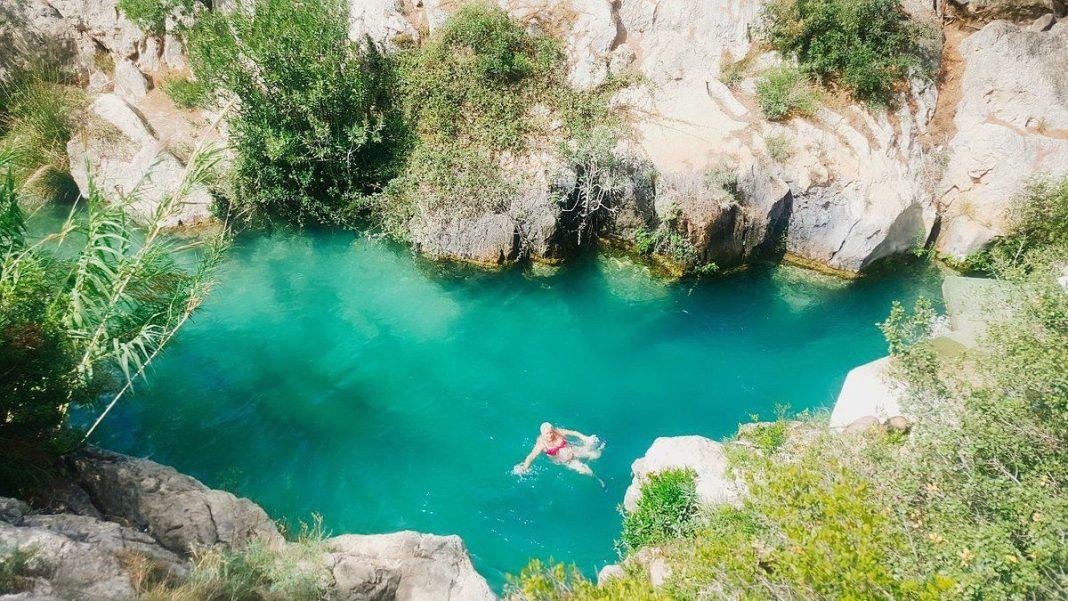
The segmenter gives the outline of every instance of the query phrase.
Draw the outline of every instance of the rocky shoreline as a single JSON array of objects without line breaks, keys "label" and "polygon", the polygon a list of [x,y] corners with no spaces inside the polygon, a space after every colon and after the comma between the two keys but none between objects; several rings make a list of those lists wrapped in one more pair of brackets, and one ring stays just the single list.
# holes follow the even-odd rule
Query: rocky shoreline
[{"label": "rocky shoreline", "polygon": [[[136,597],[136,575],[130,566],[134,559],[149,563],[156,576],[180,579],[189,573],[191,553],[206,549],[239,550],[253,541],[276,550],[289,544],[264,510],[251,501],[206,486],[172,468],[152,462],[90,447],[66,457],[64,471],[51,502],[37,511],[20,500],[0,498],[0,548],[6,553],[20,550],[28,555],[23,593],[0,596],[5,601],[127,601]],[[496,598],[483,577],[476,572],[460,537],[405,532],[377,535],[342,535],[323,540],[323,552],[313,568],[332,601],[381,600],[487,600]]]}]

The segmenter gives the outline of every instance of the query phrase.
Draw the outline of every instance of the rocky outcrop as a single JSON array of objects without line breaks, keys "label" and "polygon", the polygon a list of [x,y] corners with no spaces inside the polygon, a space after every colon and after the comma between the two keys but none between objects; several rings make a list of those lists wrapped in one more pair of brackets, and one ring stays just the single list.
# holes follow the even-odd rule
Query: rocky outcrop
[{"label": "rocky outcrop", "polygon": [[632,480],[624,496],[623,507],[628,511],[634,510],[641,495],[641,486],[647,482],[650,474],[670,469],[690,468],[696,473],[696,487],[699,500],[706,504],[737,504],[740,499],[739,485],[728,473],[728,461],[722,444],[700,436],[658,437],[643,457],[636,460],[632,465]]},{"label": "rocky outcrop", "polygon": [[331,598],[337,601],[389,600],[408,601],[484,601],[496,598],[485,581],[475,570],[460,538],[455,536],[439,536],[408,532],[378,535],[345,535],[326,540],[330,556],[327,562],[331,577]]},{"label": "rocky outcrop", "polygon": [[240,548],[252,540],[261,540],[272,546],[281,545],[284,541],[275,524],[259,506],[226,492],[210,489],[195,479],[153,462],[90,448],[74,455],[67,461],[72,481],[86,491],[96,507],[105,517],[147,532],[164,547],[178,553],[188,553],[192,548],[218,546]]},{"label": "rocky outcrop", "polygon": [[[109,202],[124,204],[132,218],[144,223],[153,220],[161,205],[179,190],[186,175],[186,164],[158,138],[156,133],[139,111],[117,95],[104,93],[95,99],[90,110],[91,116],[81,131],[67,145],[71,173],[83,196],[88,196],[90,172],[94,179],[94,184]],[[165,211],[161,222],[164,227],[192,226],[210,221],[213,197],[204,185],[197,183],[189,187],[180,202],[169,202],[173,209]]]},{"label": "rocky outcrop", "polygon": [[[594,87],[611,75],[637,74],[641,82],[619,92],[613,103],[630,113],[640,158],[651,163],[652,201],[638,205],[621,202],[616,211],[630,216],[605,234],[632,242],[637,229],[669,229],[693,246],[692,264],[736,265],[772,249],[783,249],[806,260],[851,273],[864,269],[880,259],[925,243],[937,218],[931,194],[932,160],[919,141],[932,117],[937,93],[932,81],[914,79],[893,111],[872,111],[858,105],[828,106],[811,118],[770,124],[759,114],[754,101],[756,77],[780,61],[773,53],[752,57],[760,12],[759,0],[696,2],[673,0],[608,2],[603,0],[498,0],[516,18],[556,35],[563,42],[573,86]],[[445,254],[463,258],[469,251],[478,263],[515,253],[516,244],[508,241],[506,219],[497,214],[476,216],[459,223],[432,216],[420,231],[447,240]],[[385,44],[398,34],[434,30],[457,4],[428,0],[411,6],[387,0],[356,4],[358,29]],[[710,172],[725,169],[736,175],[738,187],[729,194],[703,184]],[[748,57],[751,68],[729,86],[718,80],[721,66]],[[493,241],[483,245],[472,238],[488,234]]]},{"label": "rocky outcrop", "polygon": [[1042,174],[1062,176],[1068,165],[1068,88],[1063,68],[1068,61],[1068,21],[1063,20],[1044,31],[1036,31],[1004,21],[993,22],[965,40],[960,48],[965,67],[961,83],[961,98],[953,121],[956,131],[948,146],[948,163],[939,189],[943,223],[937,244],[939,251],[953,258],[962,259],[986,245],[1005,229],[1008,208],[1030,178]]},{"label": "rocky outcrop", "polygon": [[[64,513],[37,512],[19,500],[0,498],[0,558],[19,553],[26,559],[17,584],[24,592],[12,599],[61,599],[67,601],[127,601],[134,598],[138,581],[150,569],[154,580],[169,579],[179,582],[189,573],[188,556],[192,550],[210,547],[237,551],[253,541],[284,553],[286,542],[265,512],[251,501],[207,487],[195,479],[151,461],[91,448],[69,455],[59,501]],[[479,601],[496,599],[485,580],[477,573],[459,537],[400,532],[380,535],[342,535],[322,541],[323,553],[313,568],[321,571],[328,599],[335,601]],[[68,502],[73,496],[87,499],[89,504]]]},{"label": "rocky outcrop", "polygon": [[10,499],[0,499],[0,555],[6,557],[15,552],[21,552],[26,559],[19,588],[27,592],[27,598],[50,597],[75,601],[110,601],[133,599],[135,592],[129,565],[136,557],[151,561],[158,575],[182,578],[188,571],[186,564],[178,555],[161,547],[153,538],[137,530],[91,517],[66,514],[36,514],[26,505]]},{"label": "rocky outcrop", "polygon": [[540,261],[554,262],[564,257],[569,240],[566,234],[567,220],[564,215],[565,205],[557,200],[567,196],[575,185],[576,176],[573,170],[550,154],[545,154],[528,157],[525,167],[505,166],[516,186],[516,191],[504,202],[507,206],[487,209],[479,214],[458,214],[447,200],[432,208],[421,208],[410,224],[412,242],[420,252],[432,257],[459,260],[487,266],[505,265],[523,256]]}]

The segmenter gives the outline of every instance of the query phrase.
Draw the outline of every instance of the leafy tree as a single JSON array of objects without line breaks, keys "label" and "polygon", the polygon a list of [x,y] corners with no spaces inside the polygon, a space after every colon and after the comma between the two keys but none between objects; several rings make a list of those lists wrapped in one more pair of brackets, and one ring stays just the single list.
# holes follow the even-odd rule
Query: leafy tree
[{"label": "leafy tree", "polygon": [[235,208],[243,212],[301,223],[308,221],[336,221],[360,202],[364,196],[378,191],[398,172],[407,146],[407,136],[400,114],[392,108],[393,72],[389,60],[369,43],[361,44],[348,40],[348,5],[342,0],[255,0],[230,13],[214,12],[200,17],[189,35],[191,62],[198,79],[224,101],[233,102],[236,112],[230,124],[237,159]]}]

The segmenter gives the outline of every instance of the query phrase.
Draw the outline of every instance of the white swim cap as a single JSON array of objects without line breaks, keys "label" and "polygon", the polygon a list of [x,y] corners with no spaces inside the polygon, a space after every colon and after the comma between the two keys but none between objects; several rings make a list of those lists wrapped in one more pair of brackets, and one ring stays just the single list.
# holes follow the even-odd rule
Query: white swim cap
[{"label": "white swim cap", "polygon": [[543,422],[540,427],[540,432],[543,434],[547,434],[553,429],[552,425],[548,422]]}]

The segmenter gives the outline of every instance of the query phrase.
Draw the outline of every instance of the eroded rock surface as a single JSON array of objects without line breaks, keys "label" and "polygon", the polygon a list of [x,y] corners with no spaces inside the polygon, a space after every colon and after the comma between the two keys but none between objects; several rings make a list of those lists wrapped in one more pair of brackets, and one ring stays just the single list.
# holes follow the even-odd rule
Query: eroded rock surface
[{"label": "eroded rock surface", "polygon": [[486,582],[475,570],[462,541],[457,536],[438,536],[407,531],[380,535],[343,535],[325,541],[330,552],[329,567],[332,581],[331,598],[337,601],[387,600],[408,601],[480,601],[496,599]]},{"label": "eroded rock surface", "polygon": [[219,545],[238,548],[255,539],[264,540],[270,545],[281,545],[284,541],[275,524],[260,507],[246,499],[240,499],[227,492],[210,489],[198,481],[171,468],[153,462],[95,449],[88,449],[70,457],[68,463],[72,480],[86,490],[97,508],[106,517],[145,531],[166,548],[178,553],[186,553],[196,547]]},{"label": "eroded rock surface", "polygon": [[[38,512],[16,499],[0,498],[0,558],[21,550],[27,558],[19,595],[9,599],[61,599],[69,601],[128,601],[135,597],[139,567],[149,566],[155,577],[170,577],[179,583],[190,571],[187,559],[192,549],[212,547],[237,551],[254,540],[280,551],[287,544],[267,514],[251,501],[211,488],[167,466],[89,447],[66,458],[66,488],[77,489],[92,504],[90,509],[67,508],[89,514]],[[460,537],[404,532],[377,535],[344,535],[325,540],[317,569],[321,569],[328,599],[335,601],[483,601],[497,598],[475,569]],[[68,490],[62,490],[63,500],[73,497]]]},{"label": "eroded rock surface", "polygon": [[948,163],[940,188],[943,223],[937,249],[959,260],[980,249],[1005,230],[1008,207],[1030,178],[1037,175],[1062,176],[1068,165],[1068,79],[1065,75],[1065,66],[1068,62],[1068,21],[1063,20],[1044,31],[1036,31],[1004,21],[993,22],[965,40],[960,49],[966,66],[962,79],[962,97],[955,114],[956,133],[949,143]]},{"label": "eroded rock surface", "polygon": [[[89,194],[89,178],[92,173],[95,185],[109,202],[125,204],[132,217],[141,222],[151,221],[162,203],[177,191],[186,175],[186,164],[158,138],[155,130],[138,110],[117,95],[101,94],[92,103],[89,122],[67,145],[71,173],[83,197]],[[188,188],[188,192],[161,221],[164,227],[192,226],[210,221],[213,197],[204,185],[198,183]]]},{"label": "eroded rock surface", "polygon": [[[935,220],[931,159],[919,141],[932,116],[937,95],[934,82],[916,78],[900,96],[897,109],[885,112],[854,105],[826,107],[813,117],[770,124],[759,113],[754,101],[755,79],[780,61],[771,53],[751,59],[752,68],[729,86],[720,81],[720,67],[756,52],[754,37],[760,14],[760,1],[609,0],[501,0],[497,3],[522,22],[536,26],[562,39],[573,85],[592,88],[612,75],[639,75],[640,82],[618,93],[614,103],[631,113],[639,156],[653,166],[653,201],[639,207],[623,200],[617,212],[627,215],[620,228],[603,233],[631,242],[637,229],[667,228],[686,238],[697,254],[696,263],[739,264],[769,250],[783,250],[848,273],[862,270],[879,259],[926,243]],[[357,28],[385,44],[399,32],[433,31],[458,4],[429,0],[412,5],[383,0],[359,5],[357,23],[392,23]],[[449,254],[462,259],[469,251],[477,262],[509,254],[505,220],[487,215],[447,224],[433,215],[420,233],[432,231],[448,242]],[[698,185],[711,171],[725,168],[738,176],[737,191],[730,195]],[[474,243],[472,236],[493,233],[490,244]],[[917,18],[930,18],[929,12],[916,10]]]}]

